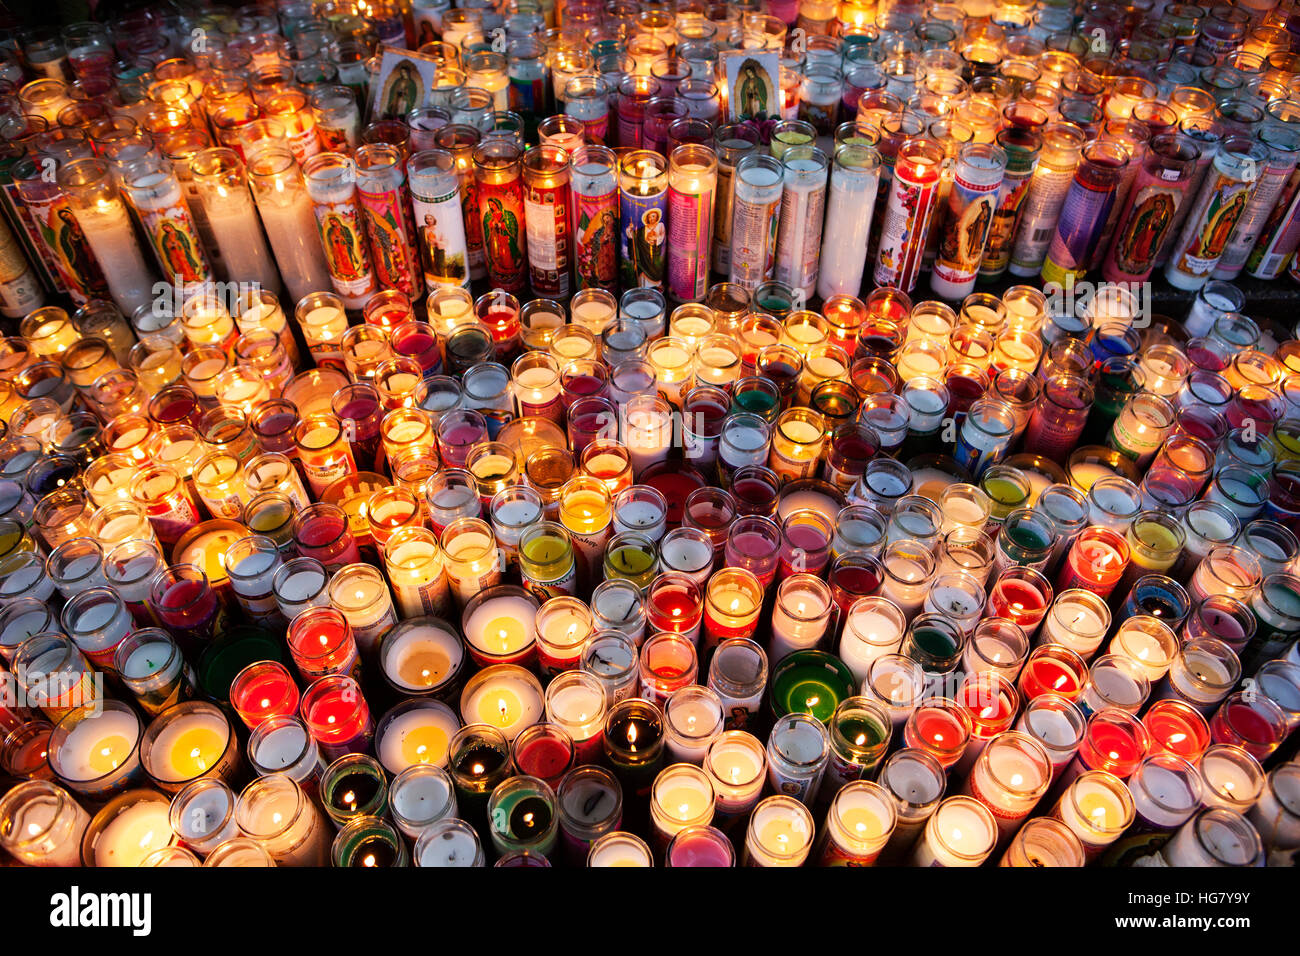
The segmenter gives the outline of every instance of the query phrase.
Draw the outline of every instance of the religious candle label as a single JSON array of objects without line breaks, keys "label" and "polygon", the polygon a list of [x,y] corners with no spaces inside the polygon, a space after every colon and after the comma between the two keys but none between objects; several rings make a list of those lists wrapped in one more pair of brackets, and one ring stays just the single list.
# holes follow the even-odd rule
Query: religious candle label
[{"label": "religious candle label", "polygon": [[412,187],[411,194],[415,225],[420,241],[425,282],[428,291],[447,286],[468,288],[470,283],[468,260],[469,255],[459,188],[453,188],[442,194],[423,193]]},{"label": "religious candle label", "polygon": [[569,251],[570,245],[567,198],[570,191],[566,183],[548,187],[526,185],[524,199],[528,257],[532,290],[538,296],[560,299],[569,297]]}]

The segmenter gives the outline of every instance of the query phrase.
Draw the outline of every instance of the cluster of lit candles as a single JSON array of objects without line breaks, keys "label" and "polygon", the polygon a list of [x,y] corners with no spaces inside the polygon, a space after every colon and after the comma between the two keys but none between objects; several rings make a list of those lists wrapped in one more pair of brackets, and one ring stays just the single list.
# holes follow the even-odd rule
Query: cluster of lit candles
[{"label": "cluster of lit candles", "polygon": [[[69,31],[66,68],[29,37],[19,102],[13,212],[65,208],[94,254],[53,270],[74,307],[42,304],[40,230],[6,290],[20,334],[0,340],[0,773],[0,848],[37,866],[1262,865],[1300,849],[1300,339],[1250,317],[1235,275],[1283,269],[1294,213],[1290,38],[1273,13],[1215,13],[1168,37],[1145,19],[1109,42],[1152,75],[1118,77],[1065,41],[1046,6],[1021,24],[922,7],[870,11],[848,2],[726,11],[735,45],[705,8],[643,9],[606,39],[603,6],[570,0],[543,56],[535,33],[556,11],[511,6],[504,55],[487,38],[502,10],[415,3],[411,24],[434,23],[435,105],[366,125],[329,46],[303,78],[283,43],[235,16],[227,27],[250,37],[154,64],[147,96],[94,113],[95,30]],[[787,51],[796,28],[806,42],[768,144],[753,125],[723,123],[722,66],[698,67],[699,48]],[[1150,278],[1163,244],[1148,242],[1145,273],[1129,244],[1129,202],[1172,168],[1187,225],[1166,235],[1170,282],[1200,289],[1184,317],[1153,317],[1128,282]],[[1108,150],[1121,155],[1101,231],[1042,217],[1046,191],[1092,190]],[[1227,232],[1215,262],[1182,248],[1219,214],[1195,202],[1202,179],[1240,191],[1251,242]],[[964,243],[978,195],[1009,197],[1017,172],[1030,200],[953,263],[947,236]],[[1110,280],[1066,307],[1033,283],[975,292],[978,276],[1082,277],[1094,265]],[[1232,142],[1256,128],[1275,153],[1224,146],[1223,163],[1173,149],[1213,128]],[[839,64],[833,101],[857,111],[846,126],[809,122],[831,53]],[[616,78],[590,47],[625,43]],[[360,27],[399,30],[374,2]],[[534,65],[541,103],[517,107]],[[938,300],[913,299],[922,264]],[[1239,79],[1240,97],[1192,86]],[[1047,229],[1034,262],[1019,243]],[[164,308],[152,280],[174,276]]]}]

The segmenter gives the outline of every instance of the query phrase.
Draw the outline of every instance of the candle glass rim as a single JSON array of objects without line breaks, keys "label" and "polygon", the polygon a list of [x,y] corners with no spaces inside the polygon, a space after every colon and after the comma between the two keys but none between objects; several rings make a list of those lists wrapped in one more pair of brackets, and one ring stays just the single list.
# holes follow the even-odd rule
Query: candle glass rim
[{"label": "candle glass rim", "polygon": [[[83,705],[69,709],[53,726],[47,744],[47,760],[59,783],[78,792],[89,795],[101,793],[112,784],[111,778],[119,777],[118,784],[125,786],[136,776],[135,771],[139,764],[145,728],[134,708],[120,701],[105,699],[90,705]],[[62,748],[67,738],[79,724],[86,720],[97,719],[102,713],[108,711],[129,716],[135,721],[135,735],[128,753],[115,768],[96,776],[83,779],[74,779],[61,772],[57,764],[61,762]]]},{"label": "candle glass rim", "polygon": [[[209,776],[220,777],[222,768],[234,746],[237,755],[238,741],[233,727],[223,711],[218,707],[205,701],[191,700],[176,703],[155,715],[140,737],[140,760],[150,780],[166,792],[197,779]],[[218,718],[227,731],[221,752],[208,767],[190,777],[170,779],[159,775],[160,768],[152,767],[153,745],[167,725],[192,713]]]}]

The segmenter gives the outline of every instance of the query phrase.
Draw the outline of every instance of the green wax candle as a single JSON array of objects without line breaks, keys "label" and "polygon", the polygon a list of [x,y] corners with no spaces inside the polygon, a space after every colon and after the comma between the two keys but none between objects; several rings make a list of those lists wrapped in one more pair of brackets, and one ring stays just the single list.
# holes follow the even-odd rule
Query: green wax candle
[{"label": "green wax candle", "polygon": [[781,660],[773,670],[771,700],[774,716],[780,717],[790,713],[807,713],[824,722],[828,721],[840,702],[853,694],[855,682],[851,672],[837,657],[820,651],[809,650],[795,652]]}]

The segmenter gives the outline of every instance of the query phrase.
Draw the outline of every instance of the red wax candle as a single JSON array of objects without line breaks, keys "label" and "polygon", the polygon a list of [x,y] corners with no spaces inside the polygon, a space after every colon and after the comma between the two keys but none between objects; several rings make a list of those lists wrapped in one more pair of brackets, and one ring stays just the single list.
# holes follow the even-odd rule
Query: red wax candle
[{"label": "red wax candle", "polygon": [[1149,736],[1144,726],[1131,715],[1114,708],[1104,708],[1091,718],[1078,754],[1079,762],[1087,769],[1106,770],[1123,779],[1131,775],[1145,757],[1149,746]]},{"label": "red wax candle", "polygon": [[724,834],[711,827],[689,827],[675,835],[668,848],[666,858],[667,865],[671,867],[698,867],[722,868],[734,866],[734,854]]},{"label": "red wax candle", "polygon": [[[575,762],[575,752],[571,742],[550,734],[539,734],[516,746],[515,763],[521,774],[536,777],[545,781],[554,788]],[[600,744],[600,736],[596,740]]]},{"label": "red wax candle", "polygon": [[1049,657],[1039,657],[1028,661],[1022,671],[1019,682],[1021,695],[1028,701],[1047,694],[1054,694],[1070,700],[1077,700],[1082,693],[1084,678],[1067,662]]},{"label": "red wax candle", "polygon": [[1020,707],[1020,696],[1012,685],[1000,675],[990,672],[981,672],[972,675],[965,680],[957,693],[956,700],[965,710],[971,722],[973,738],[987,739],[1010,728]]},{"label": "red wax candle", "polygon": [[651,486],[663,494],[668,506],[665,519],[669,529],[681,525],[685,500],[691,492],[706,485],[704,478],[692,468],[680,470],[668,470],[672,468],[682,468],[679,462],[676,466],[671,465],[651,466],[641,475],[640,483]]},{"label": "red wax candle", "polygon": [[301,556],[315,558],[329,569],[335,569],[344,565],[359,562],[360,556],[345,513],[339,508],[317,504],[302,514],[295,532],[295,541]]},{"label": "red wax candle", "polygon": [[1253,699],[1248,699],[1246,694],[1239,692],[1228,697],[1216,712],[1209,723],[1213,742],[1237,745],[1261,761],[1278,748],[1287,735],[1286,716],[1276,704],[1256,692]]},{"label": "red wax candle", "polygon": [[1150,752],[1167,752],[1192,762],[1198,762],[1210,742],[1210,728],[1204,717],[1196,710],[1182,701],[1167,699],[1154,703],[1142,718],[1142,723],[1148,732],[1150,740]]},{"label": "red wax candle", "polygon": [[436,337],[421,323],[407,323],[395,329],[392,338],[393,347],[397,354],[410,357],[418,363],[426,376],[439,374],[442,368],[441,354]]},{"label": "red wax candle", "polygon": [[290,624],[287,640],[294,663],[299,673],[307,683],[332,674],[352,674],[358,660],[358,650],[350,625],[341,612],[331,607],[314,607],[299,613]]},{"label": "red wax candle", "polygon": [[1124,538],[1109,528],[1091,527],[1084,530],[1074,542],[1058,579],[1058,590],[1077,588],[1085,589],[1104,597],[1109,596],[1123,575],[1130,560],[1129,548]]},{"label": "red wax candle", "polygon": [[324,754],[331,760],[349,753],[365,753],[369,751],[374,729],[369,708],[356,681],[350,677],[334,675],[317,680],[302,696],[300,707],[301,717]]},{"label": "red wax candle", "polygon": [[913,712],[904,729],[905,746],[926,750],[945,768],[950,768],[960,760],[970,739],[971,726],[963,710],[954,701],[940,701],[922,706]]},{"label": "red wax candle", "polygon": [[211,624],[217,610],[217,598],[206,580],[181,579],[166,585],[156,608],[159,617],[168,628],[183,630],[201,630]]},{"label": "red wax candle", "polygon": [[[830,541],[819,526],[808,522],[791,522],[783,527],[783,536],[786,547],[782,548],[780,564],[781,578],[803,571],[817,576],[829,561],[829,551]],[[793,559],[797,555],[801,558],[800,566],[796,568]]]},{"label": "red wax candle", "polygon": [[1044,617],[1053,597],[1051,586],[1041,574],[1032,568],[1012,567],[1004,571],[995,581],[990,590],[988,602],[988,611],[992,616],[1010,620],[1032,634]]},{"label": "red wax candle", "polygon": [[699,588],[689,579],[682,575],[663,575],[652,584],[647,596],[647,620],[652,630],[686,634],[700,626],[703,614],[703,603]]},{"label": "red wax candle", "polygon": [[259,661],[245,667],[232,682],[229,693],[230,702],[241,719],[250,730],[255,729],[271,716],[291,716],[297,712],[300,701],[299,690],[288,670],[276,661]]},{"label": "red wax candle", "polygon": [[737,502],[738,512],[750,515],[771,515],[775,513],[777,500],[777,488],[758,477],[743,477],[733,481],[731,491]]},{"label": "red wax candle", "polygon": [[832,570],[829,582],[834,599],[843,614],[847,615],[852,604],[861,597],[878,595],[881,585],[881,576],[877,565],[865,561],[859,564],[847,564],[836,567]]},{"label": "red wax candle", "polygon": [[499,309],[489,309],[482,318],[483,323],[489,327],[495,342],[508,342],[521,332],[517,310]]}]

